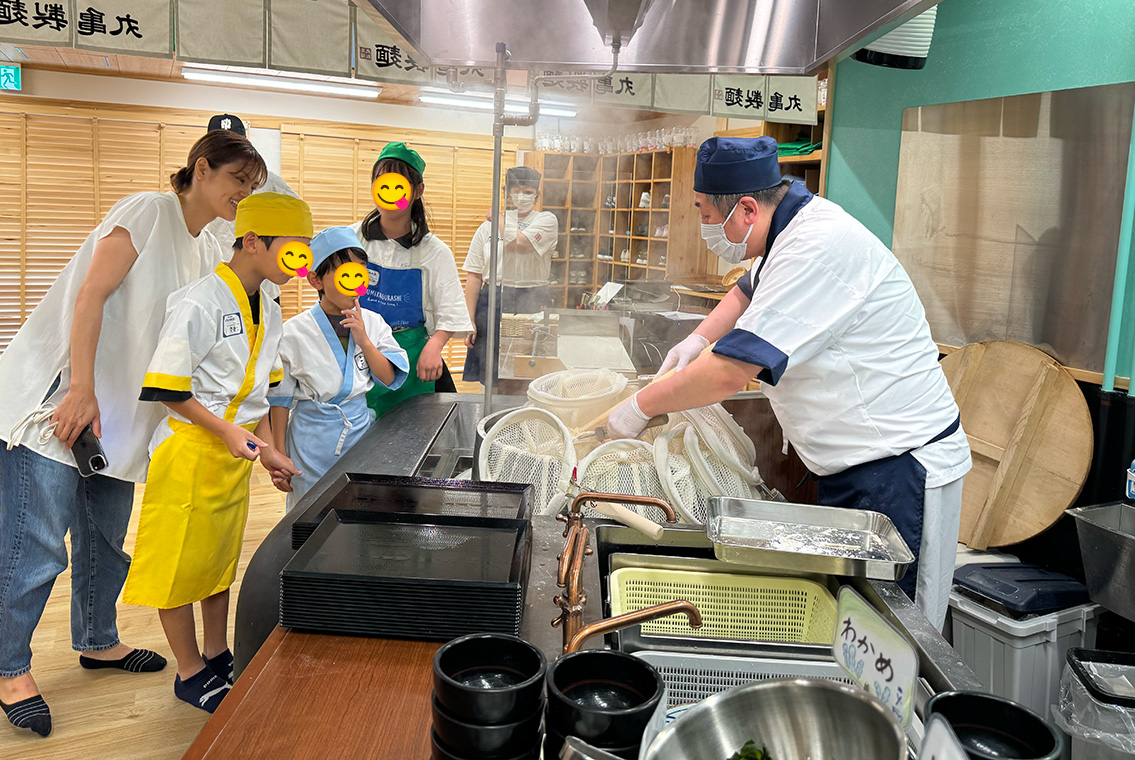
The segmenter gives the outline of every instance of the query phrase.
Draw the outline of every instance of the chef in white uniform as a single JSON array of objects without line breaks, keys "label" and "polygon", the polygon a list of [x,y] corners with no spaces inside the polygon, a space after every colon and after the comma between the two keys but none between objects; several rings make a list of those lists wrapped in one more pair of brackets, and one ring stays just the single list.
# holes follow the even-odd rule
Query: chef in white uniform
[{"label": "chef in white uniform", "polygon": [[839,206],[781,178],[773,139],[712,138],[699,148],[694,180],[695,202],[701,214],[702,236],[711,250],[733,265],[753,258],[751,269],[691,335],[671,351],[659,372],[677,368],[675,376],[642,389],[609,416],[611,434],[636,438],[652,416],[722,402],[757,377],[789,442],[817,479],[820,504],[882,512],[891,518],[918,559],[900,584],[936,626],[943,625],[953,570],[960,515],[963,477],[971,466],[970,451],[954,398],[943,374],[922,305],[907,274],[887,247]]},{"label": "chef in white uniform", "polygon": [[[235,236],[235,222],[219,216],[205,227],[217,240],[221,245],[224,261],[231,261]],[[238,117],[231,114],[217,114],[210,119],[207,131],[225,130],[233,132],[243,137],[247,137],[245,123]],[[298,194],[292,189],[280,175],[268,169],[264,183],[255,192],[272,192],[299,198]],[[280,287],[267,280],[261,288],[273,299],[279,299]]]},{"label": "chef in white uniform", "polygon": [[[548,285],[551,262],[558,241],[558,218],[550,212],[535,210],[541,179],[540,173],[531,167],[519,166],[508,169],[506,176],[506,196],[511,207],[503,214],[500,229],[502,246],[498,261],[499,306],[501,314],[533,314],[551,305],[552,299]],[[477,230],[470,245],[463,267],[466,274],[465,299],[476,330],[466,338],[467,353],[463,376],[465,382],[481,382],[484,378],[484,361],[485,343],[479,340],[485,333],[488,323],[488,284],[487,277],[491,251],[490,247],[491,221],[485,221]],[[499,321],[495,327],[499,343]]]},{"label": "chef in white uniform", "polygon": [[[336,287],[334,279],[346,264],[353,263],[365,274],[366,257],[356,233],[348,227],[334,227],[322,231],[311,241],[312,265],[307,280],[321,292],[317,304],[285,322],[280,354],[284,378],[270,393],[272,431],[278,447],[286,452],[301,473],[278,487],[289,490],[286,507],[290,511],[318,479],[366,433],[375,418],[365,396],[378,383],[393,391],[402,385],[409,372],[408,356],[394,338],[391,329],[377,312],[357,307],[357,295],[346,295]],[[360,319],[364,332],[347,326]]]}]

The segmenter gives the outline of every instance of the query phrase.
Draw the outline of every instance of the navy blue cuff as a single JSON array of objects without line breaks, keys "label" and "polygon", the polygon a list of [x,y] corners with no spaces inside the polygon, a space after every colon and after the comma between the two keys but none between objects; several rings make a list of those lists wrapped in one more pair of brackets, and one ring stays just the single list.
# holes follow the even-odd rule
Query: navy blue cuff
[{"label": "navy blue cuff", "polygon": [[737,280],[736,287],[750,300],[752,300],[754,290],[751,271],[747,271]]},{"label": "navy blue cuff", "polygon": [[788,356],[774,345],[754,334],[742,329],[734,329],[716,343],[713,353],[761,367],[757,379],[772,386],[776,385],[787,367]]}]

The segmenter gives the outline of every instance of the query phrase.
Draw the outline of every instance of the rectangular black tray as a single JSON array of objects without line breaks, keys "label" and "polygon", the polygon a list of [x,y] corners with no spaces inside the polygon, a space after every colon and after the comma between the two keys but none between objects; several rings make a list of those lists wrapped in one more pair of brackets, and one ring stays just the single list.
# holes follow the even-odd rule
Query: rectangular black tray
[{"label": "rectangular black tray", "polygon": [[319,498],[292,525],[292,549],[300,548],[328,513],[335,510],[369,511],[398,513],[454,515],[527,520],[531,515],[532,484],[524,484],[349,473],[337,477]]},{"label": "rectangular black tray", "polygon": [[531,560],[531,527],[528,520],[401,513],[332,510],[282,571],[280,621],[285,627],[343,633],[445,640],[461,633],[486,631],[513,632],[520,630]]}]

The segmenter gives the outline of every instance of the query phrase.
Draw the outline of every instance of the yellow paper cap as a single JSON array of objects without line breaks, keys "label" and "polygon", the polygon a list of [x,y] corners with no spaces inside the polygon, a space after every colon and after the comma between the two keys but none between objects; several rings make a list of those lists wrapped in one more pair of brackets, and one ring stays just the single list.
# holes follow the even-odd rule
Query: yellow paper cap
[{"label": "yellow paper cap", "polygon": [[313,225],[309,205],[301,199],[284,194],[268,192],[263,192],[248,196],[238,204],[235,222],[235,234],[239,238],[252,231],[260,236],[299,237],[308,238],[313,237]]}]

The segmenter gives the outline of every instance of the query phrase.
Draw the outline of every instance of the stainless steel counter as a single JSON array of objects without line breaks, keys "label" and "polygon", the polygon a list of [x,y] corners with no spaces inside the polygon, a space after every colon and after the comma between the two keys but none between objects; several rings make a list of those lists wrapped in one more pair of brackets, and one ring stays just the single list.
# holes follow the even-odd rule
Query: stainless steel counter
[{"label": "stainless steel counter", "polygon": [[[379,421],[268,535],[255,554],[245,574],[237,605],[234,650],[238,674],[247,664],[279,620],[279,573],[295,552],[290,548],[291,524],[337,475],[346,472],[449,478],[466,467],[473,455],[477,423],[481,417],[481,397],[464,394],[436,394],[408,400]],[[926,682],[922,701],[929,694],[951,689],[982,689],[982,684],[895,583],[844,578],[900,629],[904,631],[918,652],[921,672]],[[533,517],[533,555],[522,635],[553,657],[560,651],[561,633],[549,625],[560,610],[551,600],[559,591],[555,583],[556,557],[562,549],[562,524],[549,517]],[[591,600],[585,608],[585,624],[600,619],[603,609],[599,567],[604,559],[599,551],[584,563],[584,588],[591,591]],[[701,531],[685,530],[679,540],[694,549],[710,545]],[[653,544],[651,540],[627,528],[618,529],[628,543]],[[522,398],[504,398],[494,407],[494,411],[523,403]]]}]

